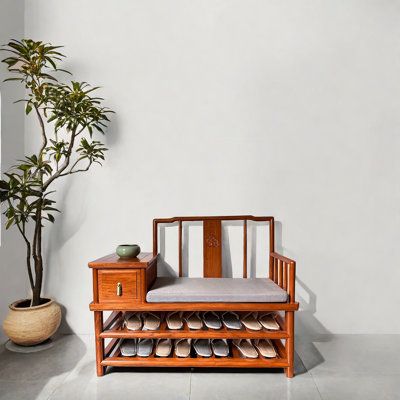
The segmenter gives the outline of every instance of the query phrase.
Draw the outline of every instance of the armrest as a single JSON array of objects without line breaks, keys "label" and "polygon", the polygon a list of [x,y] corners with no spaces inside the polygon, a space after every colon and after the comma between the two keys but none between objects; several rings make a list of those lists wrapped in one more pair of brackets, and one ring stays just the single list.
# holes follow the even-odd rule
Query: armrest
[{"label": "armrest", "polygon": [[295,303],[295,290],[296,268],[296,262],[289,258],[274,252],[270,252],[270,259],[269,278],[273,281],[288,293],[289,303]]}]

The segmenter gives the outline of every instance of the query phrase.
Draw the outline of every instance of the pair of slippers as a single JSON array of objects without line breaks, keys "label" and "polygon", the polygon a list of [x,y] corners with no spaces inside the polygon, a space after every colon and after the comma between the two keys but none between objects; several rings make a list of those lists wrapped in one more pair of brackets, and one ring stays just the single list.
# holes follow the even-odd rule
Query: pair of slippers
[{"label": "pair of slippers", "polygon": [[124,323],[127,329],[135,331],[140,330],[158,330],[160,327],[161,321],[160,317],[155,314],[148,312],[141,313],[137,312],[125,312]]},{"label": "pair of slippers", "polygon": [[229,348],[228,343],[226,339],[196,339],[193,346],[195,350],[196,354],[202,357],[210,357],[214,354],[215,356],[222,357],[227,357],[229,354]]},{"label": "pair of slippers", "polygon": [[[143,339],[127,339],[123,340],[120,347],[121,355],[128,357],[138,356],[141,357],[148,357],[152,354],[154,345],[153,339],[141,338]],[[177,339],[174,344],[174,352],[177,357],[187,357],[190,355],[191,347],[191,339]],[[156,343],[155,355],[159,357],[167,357],[171,354],[172,346],[172,339],[158,339]]]},{"label": "pair of slippers", "polygon": [[228,311],[223,313],[221,317],[216,313],[212,311],[208,311],[203,313],[203,319],[205,324],[207,328],[216,330],[221,329],[223,325],[227,328],[232,329],[241,329],[241,325],[240,320],[237,314],[233,312]]},{"label": "pair of slippers", "polygon": [[281,329],[275,318],[273,313],[266,313],[259,316],[257,312],[250,312],[242,317],[241,321],[247,329],[251,330],[260,331],[263,327],[268,330],[272,330],[275,331]]},{"label": "pair of slippers", "polygon": [[191,312],[184,315],[183,312],[175,311],[177,312],[172,312],[168,313],[166,317],[166,321],[168,329],[174,330],[178,330],[183,328],[183,321],[186,321],[189,329],[194,330],[198,330],[203,328],[203,321],[201,317],[199,312]]},{"label": "pair of slippers", "polygon": [[147,357],[151,355],[153,351],[153,339],[145,338],[139,339],[127,339],[123,340],[120,347],[121,355],[123,356],[132,357],[134,356]]},{"label": "pair of slippers", "polygon": [[[174,345],[174,352],[176,356],[184,358],[189,357],[191,350],[191,343],[192,339],[183,338],[175,340]],[[159,357],[167,357],[171,354],[172,348],[172,339],[158,339],[156,345],[156,350],[155,354]]]},{"label": "pair of slippers", "polygon": [[241,356],[245,358],[258,358],[258,354],[266,358],[273,358],[278,357],[274,346],[269,339],[260,339],[254,340],[254,347],[251,339],[237,339],[233,340],[233,344],[238,350]]},{"label": "pair of slippers", "polygon": [[228,311],[229,312],[224,312],[220,318],[218,314],[212,311],[204,312],[201,316],[199,312],[193,312],[183,315],[183,313],[178,311],[167,314],[166,321],[168,328],[172,330],[178,330],[183,328],[183,320],[185,320],[190,330],[198,330],[203,328],[203,323],[208,328],[217,330],[222,328],[222,325],[229,329],[241,329],[241,323],[239,317],[236,313]]}]

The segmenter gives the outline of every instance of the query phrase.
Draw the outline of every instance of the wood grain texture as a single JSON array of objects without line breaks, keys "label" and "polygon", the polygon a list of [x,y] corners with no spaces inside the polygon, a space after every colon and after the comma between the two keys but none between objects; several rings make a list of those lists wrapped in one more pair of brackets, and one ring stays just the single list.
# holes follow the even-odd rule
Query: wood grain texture
[{"label": "wood grain texture", "polygon": [[294,375],[294,342],[295,338],[294,331],[294,312],[289,311],[285,313],[285,317],[286,329],[289,335],[287,339],[286,338],[285,348],[287,356],[288,364],[289,364],[285,371],[288,378],[292,378]]},{"label": "wood grain texture", "polygon": [[[145,285],[146,293],[153,285],[157,277],[157,264],[158,263],[154,262],[145,270],[145,280],[146,278]],[[145,294],[143,298],[144,301],[145,299]]]},{"label": "wood grain texture", "polygon": [[89,268],[114,268],[118,269],[129,268],[147,268],[149,264],[153,261],[156,256],[154,256],[150,253],[141,253],[135,258],[120,258],[117,254],[113,253],[88,263]]},{"label": "wood grain texture", "polygon": [[299,302],[289,303],[204,303],[151,303],[145,302],[141,303],[137,302],[115,303],[92,303],[88,306],[92,311],[99,310],[105,311],[109,310],[134,311],[289,311],[287,310],[295,311],[299,309]]},{"label": "wood grain texture", "polygon": [[208,220],[203,221],[203,259],[204,263],[203,268],[203,277],[208,278],[218,278],[222,277],[222,257],[221,228],[221,220]]},{"label": "wood grain texture", "polygon": [[103,312],[99,311],[95,311],[94,314],[95,341],[96,355],[96,368],[97,376],[103,376],[105,372],[105,368],[101,364],[104,358],[104,339],[99,336],[102,331],[103,325]]},{"label": "wood grain texture", "polygon": [[179,262],[178,261],[179,275],[177,276],[182,277],[183,271],[183,267],[182,262],[183,264],[182,257],[182,221],[179,221],[179,233],[178,238],[179,236],[178,243],[179,248],[178,252]]},{"label": "wood grain texture", "polygon": [[[102,270],[104,269],[98,271],[98,290],[99,302],[102,303],[106,302],[121,303],[136,301],[142,297],[139,288],[141,283],[140,274],[140,270]],[[117,294],[117,286],[119,283],[122,288],[121,296]]]},{"label": "wood grain texture", "polygon": [[243,278],[247,278],[247,220],[244,220],[243,225]]}]

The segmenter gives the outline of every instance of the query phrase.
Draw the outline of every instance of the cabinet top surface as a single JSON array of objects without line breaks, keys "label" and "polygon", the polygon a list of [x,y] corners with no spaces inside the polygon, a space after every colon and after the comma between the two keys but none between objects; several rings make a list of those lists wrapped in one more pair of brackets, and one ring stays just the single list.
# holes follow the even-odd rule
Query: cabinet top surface
[{"label": "cabinet top surface", "polygon": [[115,253],[110,254],[95,260],[88,263],[89,268],[129,268],[133,267],[138,268],[146,268],[153,259],[157,258],[152,253],[146,252],[141,252],[137,257],[133,258],[121,258]]}]

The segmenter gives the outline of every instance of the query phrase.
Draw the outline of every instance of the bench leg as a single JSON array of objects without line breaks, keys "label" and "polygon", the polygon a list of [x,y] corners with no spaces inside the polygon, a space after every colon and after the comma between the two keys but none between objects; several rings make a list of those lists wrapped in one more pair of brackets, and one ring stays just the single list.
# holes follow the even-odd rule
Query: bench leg
[{"label": "bench leg", "polygon": [[286,340],[285,347],[289,366],[285,368],[286,376],[291,379],[294,375],[294,311],[286,311],[285,314],[285,323],[287,332],[289,336]]},{"label": "bench leg", "polygon": [[105,368],[101,364],[104,358],[104,340],[99,336],[103,329],[103,311],[94,311],[95,336],[96,356],[96,368],[97,376],[103,376],[105,372]]}]

